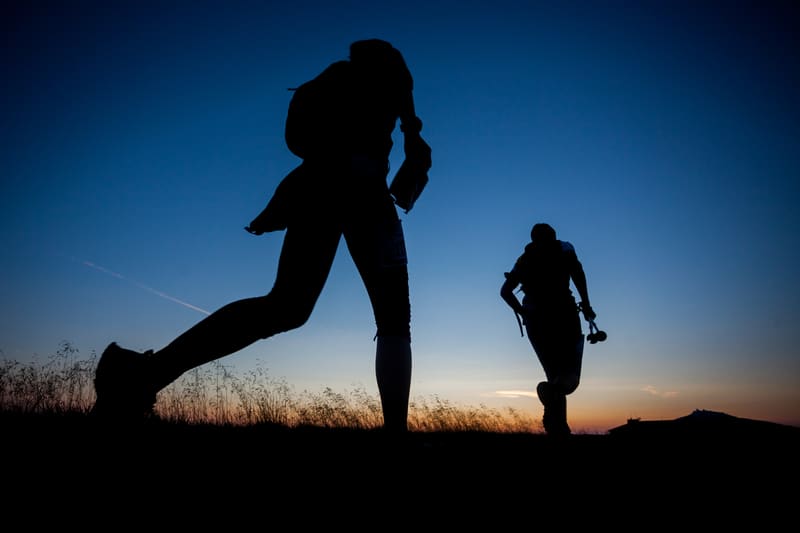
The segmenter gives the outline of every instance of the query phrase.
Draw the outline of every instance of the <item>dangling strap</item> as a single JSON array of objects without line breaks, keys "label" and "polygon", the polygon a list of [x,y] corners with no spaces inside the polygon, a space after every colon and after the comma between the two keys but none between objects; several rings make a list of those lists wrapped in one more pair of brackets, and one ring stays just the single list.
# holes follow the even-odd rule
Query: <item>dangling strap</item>
[{"label": "dangling strap", "polygon": [[515,310],[515,316],[517,320],[518,324],[521,334],[522,337],[524,337],[524,332],[523,328],[522,321],[519,314]]}]

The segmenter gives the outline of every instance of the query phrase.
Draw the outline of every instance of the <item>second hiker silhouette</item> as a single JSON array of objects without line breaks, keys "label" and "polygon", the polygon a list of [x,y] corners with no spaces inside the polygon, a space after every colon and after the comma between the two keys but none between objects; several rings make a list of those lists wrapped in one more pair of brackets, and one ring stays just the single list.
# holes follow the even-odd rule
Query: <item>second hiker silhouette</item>
[{"label": "second hiker silhouette", "polygon": [[[154,407],[157,393],[190,369],[238,351],[259,340],[302,326],[309,319],[328,276],[342,236],[362,279],[373,310],[376,329],[375,371],[383,412],[384,429],[394,432],[406,432],[412,367],[409,284],[405,239],[395,203],[408,211],[427,180],[431,150],[420,134],[422,123],[415,113],[412,77],[400,52],[385,40],[371,39],[351,43],[349,60],[333,62],[316,78],[300,86],[292,97],[286,124],[286,140],[290,150],[304,160],[281,183],[265,209],[245,228],[255,235],[286,229],[274,285],[267,295],[234,301],[217,310],[159,350],[142,353],[125,349],[112,342],[104,351],[97,366],[94,383],[97,398],[91,413],[104,419],[127,420],[146,416]],[[401,201],[399,194],[391,195],[387,181],[393,131],[399,119],[404,138],[405,162],[413,170],[410,181],[418,181],[415,194]]]},{"label": "second hiker silhouette", "polygon": [[[502,298],[522,319],[530,342],[545,372],[546,380],[537,385],[537,394],[544,407],[543,424],[547,435],[562,436],[569,435],[571,431],[567,421],[567,396],[576,390],[580,382],[584,341],[579,314],[579,308],[592,326],[596,316],[590,304],[585,273],[572,244],[566,241],[558,240],[554,229],[546,223],[536,223],[531,230],[531,241],[525,246],[524,253],[518,258],[510,272],[505,273],[505,279],[500,292]],[[579,307],[570,289],[570,280],[574,285],[581,299]],[[521,285],[524,294],[521,304],[513,290]]]}]

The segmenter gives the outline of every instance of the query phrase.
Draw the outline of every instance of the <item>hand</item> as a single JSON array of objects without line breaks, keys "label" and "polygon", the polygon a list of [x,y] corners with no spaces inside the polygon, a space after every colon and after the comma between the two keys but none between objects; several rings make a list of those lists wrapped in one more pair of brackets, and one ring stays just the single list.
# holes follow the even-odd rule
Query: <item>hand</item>
[{"label": "hand", "polygon": [[586,321],[592,321],[596,318],[596,314],[593,310],[590,304],[581,302],[580,307]]},{"label": "hand", "polygon": [[406,134],[419,134],[422,129],[422,122],[420,118],[414,115],[413,117],[404,121],[401,120],[400,130]]},{"label": "hand", "polygon": [[419,133],[406,133],[404,136],[404,151],[405,161],[407,161],[415,167],[427,172],[432,167],[432,152],[431,148],[425,140],[421,137]]}]

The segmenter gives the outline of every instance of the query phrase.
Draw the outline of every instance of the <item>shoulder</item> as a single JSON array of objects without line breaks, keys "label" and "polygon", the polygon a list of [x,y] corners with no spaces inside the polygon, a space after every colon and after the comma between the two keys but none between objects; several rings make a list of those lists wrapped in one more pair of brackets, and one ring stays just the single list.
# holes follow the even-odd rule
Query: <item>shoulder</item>
[{"label": "shoulder", "polygon": [[320,73],[317,78],[319,79],[328,81],[341,80],[348,78],[351,73],[351,66],[349,61],[344,60],[338,61],[331,64]]},{"label": "shoulder", "polygon": [[575,249],[573,245],[570,242],[566,241],[558,241],[560,242],[561,250],[568,253],[575,253]]},{"label": "shoulder", "polygon": [[523,268],[525,263],[527,259],[525,254],[521,254],[523,255],[518,256],[516,260],[512,269],[512,272],[516,272]]},{"label": "shoulder", "polygon": [[317,75],[311,79],[303,83],[295,89],[295,92],[307,92],[313,89],[322,87],[324,85],[329,86],[333,83],[336,83],[346,79],[349,75],[350,70],[348,61],[338,61],[329,65]]},{"label": "shoulder", "polygon": [[331,74],[341,74],[350,72],[351,63],[346,60],[341,60],[330,64],[323,72]]}]

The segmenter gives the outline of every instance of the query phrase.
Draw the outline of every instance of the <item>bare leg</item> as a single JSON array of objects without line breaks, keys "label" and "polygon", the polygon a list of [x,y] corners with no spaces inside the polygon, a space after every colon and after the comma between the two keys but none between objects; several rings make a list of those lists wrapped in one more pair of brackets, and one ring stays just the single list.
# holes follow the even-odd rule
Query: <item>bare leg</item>
[{"label": "bare leg", "polygon": [[152,372],[155,388],[159,390],[166,386],[188,370],[238,351],[258,340],[262,337],[266,325],[275,323],[273,298],[267,296],[239,300],[226,305],[182,334],[163,349],[152,355]]},{"label": "bare leg", "polygon": [[410,307],[408,283],[407,260],[401,223],[396,217],[393,205],[388,203],[386,212],[378,222],[367,220],[345,232],[346,242],[368,292],[377,327],[377,341],[375,367],[378,388],[380,393],[384,420],[384,429],[393,433],[406,432],[412,367],[412,358],[410,342]]},{"label": "bare leg", "polygon": [[407,338],[398,336],[389,336],[387,337],[378,337],[376,352],[376,377],[382,404],[384,419],[384,429],[393,432],[407,432],[407,423],[412,367],[412,358],[410,342]]},{"label": "bare leg", "polygon": [[188,330],[152,356],[152,372],[154,384],[159,391],[188,370],[238,351],[261,339],[302,326],[308,320],[327,279],[338,245],[340,234],[335,225],[324,227],[318,224],[293,226],[287,230],[279,262],[276,281],[270,293],[265,296],[243,299],[227,304]]}]

